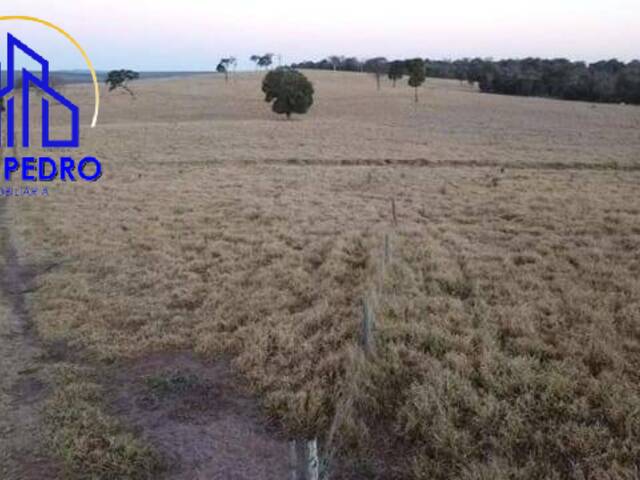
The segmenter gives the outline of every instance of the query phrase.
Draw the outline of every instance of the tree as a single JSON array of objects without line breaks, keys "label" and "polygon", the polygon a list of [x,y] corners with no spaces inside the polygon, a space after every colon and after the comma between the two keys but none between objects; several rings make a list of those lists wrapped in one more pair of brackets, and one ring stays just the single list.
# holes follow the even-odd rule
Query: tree
[{"label": "tree", "polygon": [[251,55],[250,60],[255,63],[257,69],[259,66],[259,61],[261,57],[260,55],[253,54],[255,55]]},{"label": "tree", "polygon": [[286,67],[280,67],[266,74],[262,84],[262,90],[265,94],[265,101],[269,103],[273,101],[272,109],[275,113],[282,114],[286,114],[288,120],[292,113],[303,114],[307,112],[313,103],[313,95],[314,91],[312,83],[300,72],[294,69]]},{"label": "tree", "polygon": [[334,56],[329,56],[327,60],[331,65],[333,70],[335,71],[340,69],[344,62],[344,57],[342,56],[332,55]]},{"label": "tree", "polygon": [[128,87],[128,83],[131,81],[139,78],[139,73],[134,71],[125,69],[115,70],[109,72],[107,76],[106,82],[109,86],[109,91],[112,91],[118,88],[121,88],[128,92],[132,97],[136,97],[135,96],[134,92]]},{"label": "tree", "polygon": [[409,76],[408,84],[415,89],[415,102],[418,103],[418,89],[424,82],[426,78],[425,65],[424,61],[419,58],[407,61],[407,69]]},{"label": "tree", "polygon": [[404,76],[405,72],[405,66],[404,62],[396,60],[390,63],[388,71],[388,76],[393,82],[393,87],[397,86],[396,85],[396,81],[400,79]]},{"label": "tree", "polygon": [[258,58],[257,62],[258,66],[265,68],[269,68],[272,65],[273,61],[274,54],[272,53],[266,53]]},{"label": "tree", "polygon": [[621,71],[618,77],[616,86],[617,96],[623,101],[634,104],[640,104],[640,61],[636,60],[628,64],[625,69]]},{"label": "tree", "polygon": [[229,69],[231,66],[235,66],[237,60],[233,57],[228,57],[230,58],[222,58],[216,68],[217,73],[223,73],[225,76],[225,82],[228,82],[228,75]]},{"label": "tree", "polygon": [[345,71],[357,72],[361,72],[363,68],[363,63],[355,57],[349,57],[344,59],[341,69]]},{"label": "tree", "polygon": [[226,65],[221,61],[220,61],[216,68],[216,71],[219,73],[224,73],[225,77],[225,82],[229,81],[228,80],[228,71]]},{"label": "tree", "polygon": [[466,59],[454,62],[453,66],[454,76],[460,82],[461,86],[467,78],[467,70],[466,65],[468,61]]},{"label": "tree", "polygon": [[381,82],[381,78],[383,74],[387,72],[388,66],[388,62],[386,58],[382,57],[376,57],[365,61],[363,67],[365,71],[373,74],[376,80],[377,88],[380,91]]}]

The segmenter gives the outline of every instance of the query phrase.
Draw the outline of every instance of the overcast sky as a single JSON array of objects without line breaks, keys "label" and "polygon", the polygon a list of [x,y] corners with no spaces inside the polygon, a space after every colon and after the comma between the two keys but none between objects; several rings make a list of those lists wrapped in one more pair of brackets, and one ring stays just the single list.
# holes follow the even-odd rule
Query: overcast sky
[{"label": "overcast sky", "polygon": [[[221,56],[235,55],[244,69],[251,66],[248,57],[253,53],[277,52],[287,63],[304,59],[320,59],[335,53],[363,58],[380,55],[395,59],[416,56],[433,58],[488,57],[496,58],[533,56],[560,57],[590,61],[615,57],[625,61],[640,57],[640,0],[537,0],[526,2],[514,0],[394,1],[332,0],[225,0],[20,0],[2,11],[2,15],[27,15],[40,17],[57,24],[76,37],[88,53],[97,69],[128,68],[139,70],[212,70]],[[0,39],[4,45],[8,30],[50,59],[52,69],[85,68],[82,58],[66,40],[42,26],[0,21]],[[5,65],[4,47],[0,52],[0,61]]]}]

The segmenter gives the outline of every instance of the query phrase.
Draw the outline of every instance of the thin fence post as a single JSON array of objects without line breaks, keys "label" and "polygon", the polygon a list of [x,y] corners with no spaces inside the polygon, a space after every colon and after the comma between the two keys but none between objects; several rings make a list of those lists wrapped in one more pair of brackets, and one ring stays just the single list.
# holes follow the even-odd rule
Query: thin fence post
[{"label": "thin fence post", "polygon": [[391,199],[392,207],[392,213],[393,221],[394,225],[397,225],[398,221],[397,223],[396,205],[395,198],[393,198]]},{"label": "thin fence post", "polygon": [[363,300],[362,340],[363,347],[366,353],[370,355],[375,354],[375,347],[373,335],[374,321],[374,312],[366,296]]},{"label": "thin fence post", "polygon": [[319,464],[317,442],[315,438],[307,442],[307,463],[306,467],[307,479],[305,480],[319,480]]},{"label": "thin fence post", "polygon": [[385,234],[384,243],[384,261],[387,265],[390,261],[390,242],[389,233]]},{"label": "thin fence post", "polygon": [[298,469],[297,450],[296,441],[292,439],[289,443],[289,469],[290,473],[289,476],[290,480],[298,480]]}]

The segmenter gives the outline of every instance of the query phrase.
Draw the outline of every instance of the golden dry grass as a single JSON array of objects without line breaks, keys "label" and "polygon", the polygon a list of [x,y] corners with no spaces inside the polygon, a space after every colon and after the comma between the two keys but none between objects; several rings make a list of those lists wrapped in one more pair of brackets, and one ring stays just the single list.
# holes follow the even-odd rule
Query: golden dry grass
[{"label": "golden dry grass", "polygon": [[[67,340],[106,360],[170,349],[192,349],[208,357],[231,351],[237,368],[255,385],[270,412],[297,434],[317,434],[371,476],[419,478],[634,478],[640,470],[640,231],[639,108],[484,95],[455,82],[429,80],[416,107],[406,85],[375,92],[375,80],[362,74],[309,73],[316,88],[316,102],[310,114],[289,123],[274,116],[260,97],[258,76],[241,75],[227,85],[213,77],[137,83],[134,102],[125,94],[106,94],[100,127],[83,131],[82,151],[99,157],[105,166],[104,178],[94,185],[55,185],[49,198],[11,198],[8,213],[23,253],[40,260],[64,259],[63,265],[44,276],[29,305],[42,337]],[[366,361],[357,347],[363,296],[375,299],[377,356]],[[86,107],[91,103],[85,87],[67,87],[66,93]],[[385,234],[391,241],[391,261],[382,266]],[[396,199],[398,223],[392,222],[391,199]]]}]

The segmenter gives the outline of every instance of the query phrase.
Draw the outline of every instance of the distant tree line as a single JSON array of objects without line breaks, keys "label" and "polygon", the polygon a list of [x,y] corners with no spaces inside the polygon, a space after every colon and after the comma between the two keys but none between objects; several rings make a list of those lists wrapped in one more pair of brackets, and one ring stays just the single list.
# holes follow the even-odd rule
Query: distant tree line
[{"label": "distant tree line", "polygon": [[[496,61],[489,59],[474,58],[451,61],[425,59],[424,64],[426,77],[456,79],[478,85],[482,92],[529,96],[541,96],[573,100],[640,104],[640,60],[624,63],[614,59],[589,64],[561,59],[543,59],[537,58],[513,59]],[[382,57],[362,61],[354,57],[332,56],[318,62],[307,61],[291,65],[299,69],[316,69],[340,71],[367,72],[375,74],[378,81],[381,73],[387,74],[394,83],[408,73],[408,65],[415,60],[398,60],[390,61]]]},{"label": "distant tree line", "polygon": [[[331,56],[317,62],[307,61],[295,64],[291,64],[292,68],[305,69],[333,70],[338,71],[347,71],[360,72],[365,71],[364,65],[373,61],[374,59],[362,61],[355,57]],[[382,57],[377,57],[382,59],[385,64],[388,63],[387,59]],[[369,73],[374,73],[371,69]]]}]

